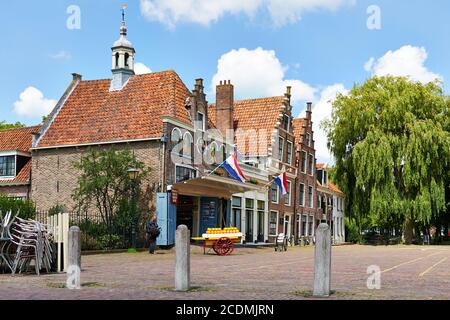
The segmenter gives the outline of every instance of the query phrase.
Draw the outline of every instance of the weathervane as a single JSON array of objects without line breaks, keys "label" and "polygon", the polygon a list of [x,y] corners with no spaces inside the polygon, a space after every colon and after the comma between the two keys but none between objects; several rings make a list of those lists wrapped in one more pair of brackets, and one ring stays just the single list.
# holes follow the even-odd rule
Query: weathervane
[{"label": "weathervane", "polygon": [[124,2],[121,6],[122,10],[122,22],[125,22],[125,11],[128,7],[129,6],[125,3]]}]

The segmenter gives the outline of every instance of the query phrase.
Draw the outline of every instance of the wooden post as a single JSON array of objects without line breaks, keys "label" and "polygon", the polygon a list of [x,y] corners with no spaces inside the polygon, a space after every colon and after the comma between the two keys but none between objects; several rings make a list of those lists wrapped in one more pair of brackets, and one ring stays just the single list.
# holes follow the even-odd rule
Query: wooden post
[{"label": "wooden post", "polygon": [[313,295],[316,297],[330,297],[331,275],[331,232],[330,227],[324,223],[319,225],[317,229],[316,235],[315,258],[314,290]]},{"label": "wooden post", "polygon": [[176,251],[175,281],[175,287],[176,291],[188,291],[190,288],[190,232],[186,225],[180,225],[176,231],[176,237],[175,241]]},{"label": "wooden post", "polygon": [[79,227],[74,226],[70,228],[68,238],[69,242],[68,247],[68,263],[69,265],[67,269],[67,280],[66,284],[68,289],[81,289],[81,233]]}]

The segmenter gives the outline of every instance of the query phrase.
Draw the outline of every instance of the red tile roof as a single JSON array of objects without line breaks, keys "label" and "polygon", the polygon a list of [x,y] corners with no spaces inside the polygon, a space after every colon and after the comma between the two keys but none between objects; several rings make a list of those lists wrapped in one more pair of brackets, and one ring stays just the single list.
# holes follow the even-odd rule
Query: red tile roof
[{"label": "red tile roof", "polygon": [[[266,134],[267,146],[271,143],[273,132],[276,127],[281,114],[284,109],[284,105],[285,97],[281,96],[275,97],[235,101],[233,106],[234,110],[234,130],[255,130],[260,133],[260,130],[264,130]],[[251,143],[246,143],[246,149],[239,151],[248,155],[266,155],[268,151],[266,147],[262,150],[258,150],[258,147]],[[212,122],[216,124],[216,109],[213,103],[209,108],[209,116]]]},{"label": "red tile roof", "polygon": [[36,133],[40,128],[40,126],[36,126],[32,127],[12,129],[9,129],[0,131],[0,151],[16,151],[29,152],[31,148],[32,144],[32,133]]},{"label": "red tile roof", "polygon": [[187,124],[191,124],[185,105],[186,98],[190,96],[190,92],[175,71],[171,70],[161,72],[135,76],[131,77],[127,85],[120,91],[109,92],[111,80],[80,81],[59,112],[41,139],[37,147],[47,147],[131,140],[154,138],[158,138],[162,135],[163,127],[162,116],[171,116]]},{"label": "red tile roof", "polygon": [[0,180],[0,186],[4,185],[13,184],[28,184],[30,183],[31,173],[32,163],[32,159],[30,158],[29,160],[13,180]]}]

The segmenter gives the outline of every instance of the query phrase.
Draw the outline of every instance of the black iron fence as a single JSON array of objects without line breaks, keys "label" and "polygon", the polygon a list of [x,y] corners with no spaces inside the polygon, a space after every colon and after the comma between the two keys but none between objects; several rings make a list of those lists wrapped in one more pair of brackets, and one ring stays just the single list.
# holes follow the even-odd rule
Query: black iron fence
[{"label": "black iron fence", "polygon": [[[101,214],[93,212],[69,212],[70,226],[76,226],[80,227],[82,240],[82,251],[88,251],[105,250],[124,249],[131,248],[132,232],[132,226],[130,218],[126,216],[117,216],[113,218],[111,223],[107,224]],[[138,217],[136,227],[136,240],[137,248],[143,248],[147,246],[146,240],[145,225],[144,221]],[[49,212],[44,211],[36,212],[36,220],[46,224],[49,224]]]}]

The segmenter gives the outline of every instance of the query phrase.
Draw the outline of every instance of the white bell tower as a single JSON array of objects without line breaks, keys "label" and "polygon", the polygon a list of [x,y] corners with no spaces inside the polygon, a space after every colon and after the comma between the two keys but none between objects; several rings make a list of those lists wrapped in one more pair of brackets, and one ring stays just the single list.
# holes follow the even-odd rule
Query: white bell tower
[{"label": "white bell tower", "polygon": [[110,90],[113,91],[121,90],[124,87],[131,76],[135,75],[134,68],[135,49],[132,44],[127,38],[127,31],[125,19],[125,10],[128,6],[124,5],[122,7],[122,24],[120,30],[120,38],[113,44],[112,51],[112,68],[113,78],[111,84]]}]

